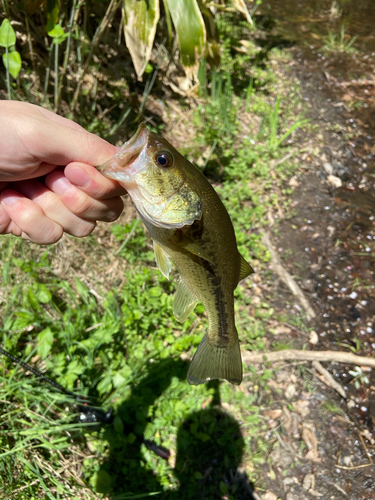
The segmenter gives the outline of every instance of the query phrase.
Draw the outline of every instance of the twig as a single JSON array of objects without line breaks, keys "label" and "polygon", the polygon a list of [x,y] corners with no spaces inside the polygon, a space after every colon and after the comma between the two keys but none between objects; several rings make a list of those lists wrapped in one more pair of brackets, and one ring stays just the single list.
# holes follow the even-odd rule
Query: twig
[{"label": "twig", "polygon": [[281,164],[286,161],[290,158],[296,154],[293,150],[292,152],[291,152],[287,154],[282,158],[271,163],[271,168],[273,168]]},{"label": "twig", "polygon": [[332,482],[330,484],[335,487],[335,488],[346,496],[348,496],[348,494],[338,485]]},{"label": "twig", "polygon": [[351,470],[368,467],[373,465],[373,461],[372,458],[369,453],[363,438],[359,431],[358,430],[358,434],[366,454],[369,460],[369,463],[355,466],[345,466],[339,465],[340,460],[341,456],[341,449],[339,452],[337,456],[337,463],[334,465],[338,468],[346,470]]},{"label": "twig", "polygon": [[291,275],[283,266],[272,244],[270,237],[268,233],[264,233],[262,237],[262,243],[267,247],[271,254],[272,263],[273,269],[280,277],[289,288],[293,294],[297,297],[302,306],[305,310],[308,321],[313,319],[317,316],[308,301],[306,297],[297,283]]},{"label": "twig", "polygon": [[348,363],[353,365],[375,367],[375,358],[359,356],[352,353],[337,351],[312,351],[302,350],[286,349],[281,351],[269,352],[256,352],[242,351],[242,358],[245,363],[251,363],[256,364],[258,363],[294,360],[315,361]]},{"label": "twig", "polygon": [[326,385],[327,385],[331,387],[339,393],[342,397],[346,399],[347,397],[346,393],[344,389],[339,383],[335,381],[331,374],[321,365],[319,361],[314,361],[313,360],[312,365],[323,377],[318,379],[322,380]]}]

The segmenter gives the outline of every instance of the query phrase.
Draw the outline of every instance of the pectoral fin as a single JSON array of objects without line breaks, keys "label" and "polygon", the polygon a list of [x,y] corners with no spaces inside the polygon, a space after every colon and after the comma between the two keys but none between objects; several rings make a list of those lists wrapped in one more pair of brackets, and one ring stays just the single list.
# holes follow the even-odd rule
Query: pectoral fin
[{"label": "pectoral fin", "polygon": [[240,272],[239,282],[240,281],[242,280],[254,272],[253,268],[249,265],[241,255]]},{"label": "pectoral fin", "polygon": [[157,265],[162,274],[168,279],[169,279],[169,275],[171,270],[171,263],[169,257],[167,253],[162,247],[161,245],[154,240],[153,241],[153,246]]},{"label": "pectoral fin", "polygon": [[190,292],[183,281],[180,281],[177,287],[176,296],[175,294],[173,305],[173,310],[175,318],[180,322],[184,322],[193,310],[198,302],[197,298]]}]

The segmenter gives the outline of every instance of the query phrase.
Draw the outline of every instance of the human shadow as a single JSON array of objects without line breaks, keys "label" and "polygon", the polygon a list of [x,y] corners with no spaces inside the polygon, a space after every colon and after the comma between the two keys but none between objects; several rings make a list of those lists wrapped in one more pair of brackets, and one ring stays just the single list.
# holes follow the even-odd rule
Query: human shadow
[{"label": "human shadow", "polygon": [[245,450],[245,443],[238,422],[228,413],[223,410],[220,405],[220,386],[218,381],[213,381],[209,383],[215,390],[214,396],[209,406],[204,409],[193,412],[182,422],[177,434],[177,453],[174,473],[179,482],[179,488],[165,496],[170,500],[216,500],[227,498],[238,500],[253,500],[253,488],[246,473],[238,470]]},{"label": "human shadow", "polygon": [[[130,396],[119,408],[112,422],[104,432],[104,438],[109,444],[109,457],[101,464],[99,478],[105,478],[104,485],[95,485],[98,492],[108,493],[111,500],[116,500],[146,497],[155,492],[161,492],[157,497],[170,500],[221,499],[227,495],[236,500],[253,499],[247,475],[238,470],[244,451],[245,446],[238,422],[220,407],[220,385],[217,380],[209,383],[214,390],[214,395],[210,403],[201,410],[193,412],[182,421],[177,431],[177,452],[174,468],[175,486],[172,491],[165,492],[163,487],[145,461],[141,447],[146,444],[148,454],[153,452],[161,458],[169,458],[169,452],[165,448],[158,446],[147,440],[145,435],[147,424],[152,420],[148,410],[167,389],[175,376],[180,380],[186,380],[188,364],[179,359],[168,358],[151,364],[146,377],[132,387]],[[155,456],[158,471],[164,469],[168,464]]]}]

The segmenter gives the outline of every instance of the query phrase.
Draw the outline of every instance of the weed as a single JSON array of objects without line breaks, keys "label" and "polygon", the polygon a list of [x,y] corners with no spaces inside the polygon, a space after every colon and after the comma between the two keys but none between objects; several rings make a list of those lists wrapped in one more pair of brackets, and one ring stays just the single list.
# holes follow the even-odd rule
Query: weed
[{"label": "weed", "polygon": [[329,31],[328,35],[322,48],[322,50],[327,52],[329,51],[347,53],[353,53],[358,51],[353,45],[359,35],[357,35],[347,40],[347,37],[345,33],[345,26],[341,25],[340,33],[339,34]]},{"label": "weed", "polygon": [[343,409],[334,402],[329,400],[325,400],[322,404],[321,407],[323,411],[327,414],[335,414],[343,416],[345,414],[344,413]]},{"label": "weed", "polygon": [[365,385],[369,384],[369,380],[367,376],[365,374],[360,367],[356,366],[354,369],[349,371],[348,373],[353,377],[353,381],[355,386],[357,390],[363,385]]}]

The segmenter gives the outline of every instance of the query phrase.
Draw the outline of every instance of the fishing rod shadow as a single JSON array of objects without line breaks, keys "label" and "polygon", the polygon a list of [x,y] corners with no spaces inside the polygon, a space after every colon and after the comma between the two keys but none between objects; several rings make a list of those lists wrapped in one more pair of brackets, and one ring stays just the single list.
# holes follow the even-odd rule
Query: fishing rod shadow
[{"label": "fishing rod shadow", "polygon": [[139,383],[133,385],[130,396],[124,403],[120,405],[114,417],[111,425],[107,426],[103,436],[109,443],[109,458],[101,464],[95,491],[109,494],[111,499],[131,498],[130,496],[126,497],[130,492],[136,495],[144,493],[147,497],[147,492],[157,492],[162,490],[161,486],[156,477],[144,462],[144,457],[141,451],[142,444],[159,456],[166,459],[169,457],[169,451],[161,446],[155,445],[151,436],[145,436],[147,426],[150,421],[149,410],[155,402],[168,388],[175,376],[180,380],[186,380],[188,364],[180,359],[168,358],[148,364],[148,375]]}]

